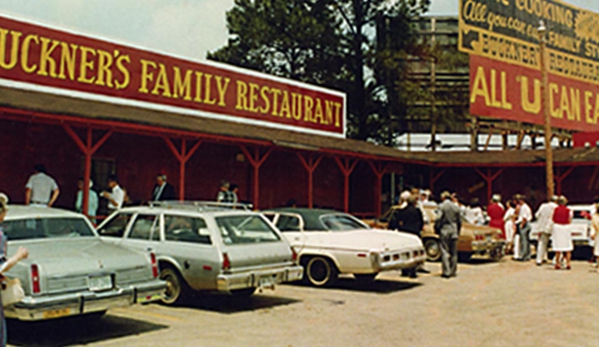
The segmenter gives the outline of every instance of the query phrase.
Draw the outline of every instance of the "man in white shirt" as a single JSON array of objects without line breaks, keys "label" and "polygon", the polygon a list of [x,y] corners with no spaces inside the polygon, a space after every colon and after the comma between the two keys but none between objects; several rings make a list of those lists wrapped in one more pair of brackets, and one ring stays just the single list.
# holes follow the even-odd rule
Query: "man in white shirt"
[{"label": "man in white shirt", "polygon": [[110,175],[108,178],[108,185],[111,189],[111,193],[104,191],[100,195],[108,200],[108,209],[110,213],[116,210],[121,208],[123,204],[125,196],[125,192],[121,188],[119,185],[117,175]]},{"label": "man in white shirt", "polygon": [[517,227],[517,231],[520,236],[520,258],[517,260],[525,261],[529,261],[531,258],[529,235],[531,230],[530,223],[532,219],[532,211],[529,205],[525,201],[525,197],[517,193],[516,198],[519,208],[519,213],[516,222]]},{"label": "man in white shirt", "polygon": [[554,209],[557,207],[557,196],[552,196],[549,202],[542,203],[535,215],[537,222],[537,231],[539,232],[537,250],[536,261],[537,267],[547,260],[547,248],[550,237],[552,233],[552,218]]},{"label": "man in white shirt", "polygon": [[46,174],[46,170],[43,164],[36,164],[34,167],[34,173],[29,179],[26,185],[25,200],[25,204],[35,206],[51,207],[57,199],[60,192],[57,184],[53,178]]}]

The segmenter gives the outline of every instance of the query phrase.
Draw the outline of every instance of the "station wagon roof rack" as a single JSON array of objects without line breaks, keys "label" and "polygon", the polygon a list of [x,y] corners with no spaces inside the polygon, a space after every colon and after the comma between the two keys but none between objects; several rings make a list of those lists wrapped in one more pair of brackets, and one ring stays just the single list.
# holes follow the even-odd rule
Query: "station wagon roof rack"
[{"label": "station wagon roof rack", "polygon": [[152,201],[148,203],[152,207],[175,208],[182,208],[203,211],[227,210],[236,209],[241,209],[247,211],[252,211],[253,206],[252,204],[238,203],[227,203],[212,201],[178,201],[175,200],[171,201]]}]

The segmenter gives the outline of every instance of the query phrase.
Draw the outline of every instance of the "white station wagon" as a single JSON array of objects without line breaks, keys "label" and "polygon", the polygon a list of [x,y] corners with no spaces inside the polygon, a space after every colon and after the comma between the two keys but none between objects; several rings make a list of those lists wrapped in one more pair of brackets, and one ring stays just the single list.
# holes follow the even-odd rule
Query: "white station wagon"
[{"label": "white station wagon", "polygon": [[302,279],[303,268],[297,264],[296,255],[288,242],[280,233],[262,214],[246,210],[240,205],[193,202],[168,202],[145,206],[124,208],[110,215],[98,228],[99,233],[107,241],[133,249],[156,252],[160,269],[160,278],[167,282],[167,288],[162,301],[167,304],[174,304],[180,302],[193,291],[207,291],[222,292],[244,296],[253,294],[258,289],[274,289],[275,284]]},{"label": "white station wagon", "polygon": [[304,266],[304,281],[316,286],[324,286],[329,285],[337,279],[338,274],[353,274],[357,280],[366,282],[373,281],[378,274],[383,271],[414,268],[426,261],[426,254],[421,241],[417,236],[406,233],[386,230],[373,229],[351,215],[331,210],[300,208],[282,208],[262,211],[282,232],[298,254],[300,264]]}]

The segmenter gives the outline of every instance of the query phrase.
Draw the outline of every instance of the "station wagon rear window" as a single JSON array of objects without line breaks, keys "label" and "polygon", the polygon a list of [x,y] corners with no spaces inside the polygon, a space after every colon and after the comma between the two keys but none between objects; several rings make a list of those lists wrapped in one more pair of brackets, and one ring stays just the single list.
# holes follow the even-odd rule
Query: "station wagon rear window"
[{"label": "station wagon rear window", "polygon": [[241,216],[235,216],[217,217],[216,220],[223,242],[228,245],[254,243],[275,242],[280,241],[280,238],[276,232],[258,215],[245,215]]},{"label": "station wagon rear window", "polygon": [[90,237],[95,236],[94,232],[86,222],[80,218],[46,218],[42,219],[29,219],[6,221],[2,224],[5,234],[10,241],[21,240],[27,240],[47,238],[67,238]]}]

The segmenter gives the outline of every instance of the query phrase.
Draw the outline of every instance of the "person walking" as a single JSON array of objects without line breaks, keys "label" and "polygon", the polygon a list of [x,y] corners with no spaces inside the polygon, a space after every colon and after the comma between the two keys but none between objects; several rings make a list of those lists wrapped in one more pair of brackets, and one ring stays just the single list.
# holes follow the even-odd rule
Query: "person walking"
[{"label": "person walking", "polygon": [[538,266],[547,261],[547,251],[549,239],[552,233],[553,225],[552,219],[554,211],[557,206],[557,196],[552,196],[549,201],[542,204],[541,205],[535,214],[537,221],[538,243],[537,244],[536,264]]},{"label": "person walking", "polygon": [[[0,270],[1,268],[0,277],[4,281],[4,274],[20,261],[28,257],[28,250],[20,246],[14,255],[7,259],[7,238],[2,229],[2,223],[8,211],[8,198],[4,193],[0,193]],[[0,321],[2,326],[0,330],[0,346],[5,347],[7,344],[7,327],[4,312],[4,308],[0,306]]]},{"label": "person walking", "polygon": [[491,203],[487,208],[487,214],[490,219],[489,226],[497,228],[501,230],[503,238],[506,239],[506,233],[504,229],[504,220],[505,210],[501,203],[501,196],[497,194],[494,194],[491,199]]},{"label": "person walking", "polygon": [[445,278],[455,277],[457,274],[457,261],[458,257],[457,250],[457,241],[461,228],[461,220],[460,209],[452,199],[451,192],[445,191],[441,195],[442,202],[438,207],[438,215],[435,221],[435,231],[440,237],[440,245],[442,256],[442,277]]},{"label": "person walking", "polygon": [[552,236],[553,238],[553,249],[555,252],[555,269],[561,269],[560,256],[563,252],[565,256],[566,264],[566,269],[570,270],[571,251],[574,249],[571,234],[569,229],[569,225],[572,221],[573,213],[567,206],[567,200],[564,196],[560,196],[557,201],[558,206],[554,210],[552,218],[554,224]]},{"label": "person walking", "polygon": [[36,164],[34,167],[34,174],[30,176],[26,185],[25,196],[25,205],[48,207],[52,206],[58,198],[60,191],[56,181],[51,176],[47,175],[45,166],[42,164]]},{"label": "person walking", "polygon": [[[90,179],[88,190],[88,206],[87,215],[93,223],[95,221],[95,217],[97,212],[98,206],[98,196],[96,192],[92,189],[93,183]],[[83,192],[84,180],[81,176],[78,180],[78,191],[76,196],[75,207],[76,212],[81,213],[83,212]]]},{"label": "person walking", "polygon": [[531,255],[529,235],[531,230],[530,223],[532,219],[532,211],[530,207],[526,202],[524,196],[517,194],[516,196],[516,200],[518,204],[518,217],[516,223],[517,232],[520,237],[520,256],[517,260],[525,261],[529,261],[531,259]]}]

